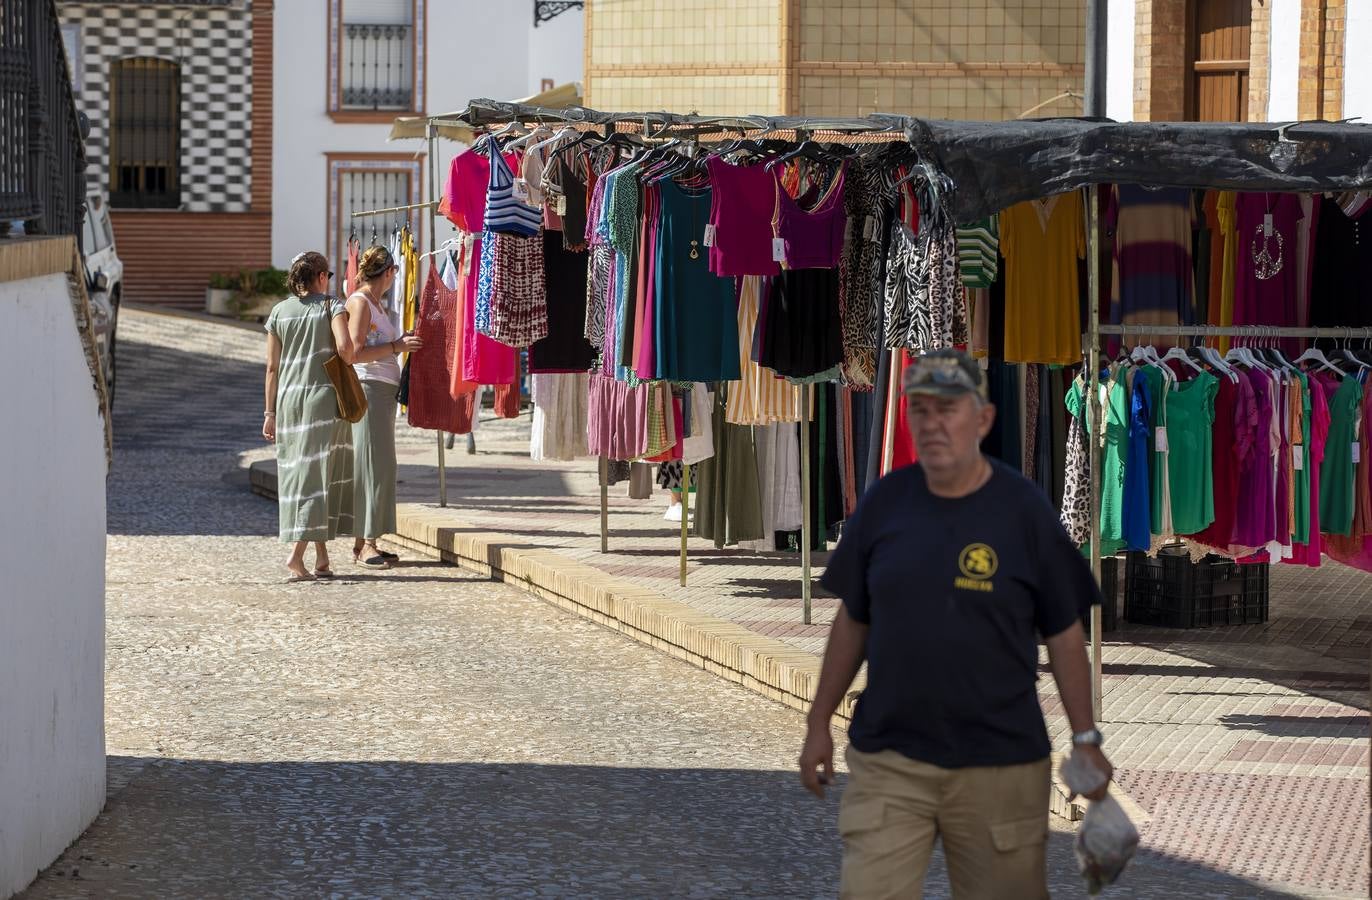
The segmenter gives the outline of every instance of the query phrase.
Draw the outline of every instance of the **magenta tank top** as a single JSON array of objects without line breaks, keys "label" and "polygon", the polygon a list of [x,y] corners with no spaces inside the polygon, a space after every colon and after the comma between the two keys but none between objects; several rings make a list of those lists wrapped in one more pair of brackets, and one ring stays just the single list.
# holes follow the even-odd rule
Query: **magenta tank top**
[{"label": "magenta tank top", "polygon": [[739,166],[728,163],[717,157],[707,159],[711,187],[712,205],[709,222],[714,227],[713,242],[709,249],[709,270],[720,277],[755,275],[777,275],[780,271],[780,264],[772,259],[771,225],[775,204],[774,180],[763,164]]},{"label": "magenta tank top", "polygon": [[784,241],[785,255],[784,263],[787,269],[827,269],[837,267],[842,252],[847,222],[844,205],[844,187],[847,165],[844,161],[828,190],[811,209],[806,210],[786,192],[782,184],[782,173],[779,168],[772,172],[775,206],[772,222],[774,236]]}]

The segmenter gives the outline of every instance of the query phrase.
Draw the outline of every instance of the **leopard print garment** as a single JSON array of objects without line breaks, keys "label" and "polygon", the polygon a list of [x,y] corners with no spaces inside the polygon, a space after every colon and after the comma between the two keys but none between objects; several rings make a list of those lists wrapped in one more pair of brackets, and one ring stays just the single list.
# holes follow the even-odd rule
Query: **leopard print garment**
[{"label": "leopard print garment", "polygon": [[1066,447],[1066,461],[1064,486],[1061,510],[1061,521],[1071,540],[1078,546],[1085,544],[1090,540],[1090,492],[1089,457],[1084,424],[1081,416],[1069,414],[1069,420]]},{"label": "leopard print garment", "polygon": [[872,160],[859,158],[852,160],[845,192],[845,211],[848,221],[847,240],[839,263],[839,295],[842,342],[844,350],[843,375],[846,383],[860,390],[870,388],[875,379],[879,320],[879,305],[882,301],[881,262],[882,243],[890,217],[890,205],[885,199],[892,182],[891,167]]}]

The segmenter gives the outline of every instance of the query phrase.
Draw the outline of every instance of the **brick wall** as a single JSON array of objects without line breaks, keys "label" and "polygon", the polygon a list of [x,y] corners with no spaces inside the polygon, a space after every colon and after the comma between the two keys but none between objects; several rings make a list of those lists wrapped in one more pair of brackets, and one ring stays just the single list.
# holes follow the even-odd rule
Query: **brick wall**
[{"label": "brick wall", "polygon": [[1347,11],[1346,0],[1306,0],[1302,3],[1298,101],[1298,113],[1301,119],[1337,119],[1342,117],[1345,49],[1344,34]]},{"label": "brick wall", "polygon": [[1185,118],[1187,105],[1187,0],[1138,0],[1135,24],[1135,79],[1134,116],[1139,121],[1177,121]]}]

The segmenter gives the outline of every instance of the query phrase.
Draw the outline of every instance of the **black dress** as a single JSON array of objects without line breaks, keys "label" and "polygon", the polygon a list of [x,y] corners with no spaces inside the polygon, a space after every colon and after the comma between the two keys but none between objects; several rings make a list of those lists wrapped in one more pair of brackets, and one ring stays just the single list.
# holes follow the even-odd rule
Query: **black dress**
[{"label": "black dress", "polygon": [[530,345],[528,355],[530,374],[567,373],[583,373],[589,370],[595,358],[595,350],[584,336],[585,326],[587,270],[587,253],[566,250],[562,233],[544,229],[543,243],[548,323],[548,335]]},{"label": "black dress", "polygon": [[762,331],[757,362],[784,377],[801,379],[809,378],[837,367],[843,360],[842,331],[839,310],[839,273],[837,269],[785,270],[773,279],[760,318]]}]

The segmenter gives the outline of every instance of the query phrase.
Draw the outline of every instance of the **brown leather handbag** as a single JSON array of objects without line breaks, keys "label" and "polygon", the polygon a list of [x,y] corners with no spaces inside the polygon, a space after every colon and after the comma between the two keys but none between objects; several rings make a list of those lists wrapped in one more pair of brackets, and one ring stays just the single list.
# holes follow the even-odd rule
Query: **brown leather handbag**
[{"label": "brown leather handbag", "polygon": [[324,362],[324,368],[335,389],[337,405],[337,417],[353,423],[360,421],[366,413],[368,406],[360,381],[353,367],[341,359],[337,352],[337,345],[331,327],[332,318],[329,314],[329,303],[331,298],[326,298],[323,305],[331,343],[334,348],[334,355]]}]

